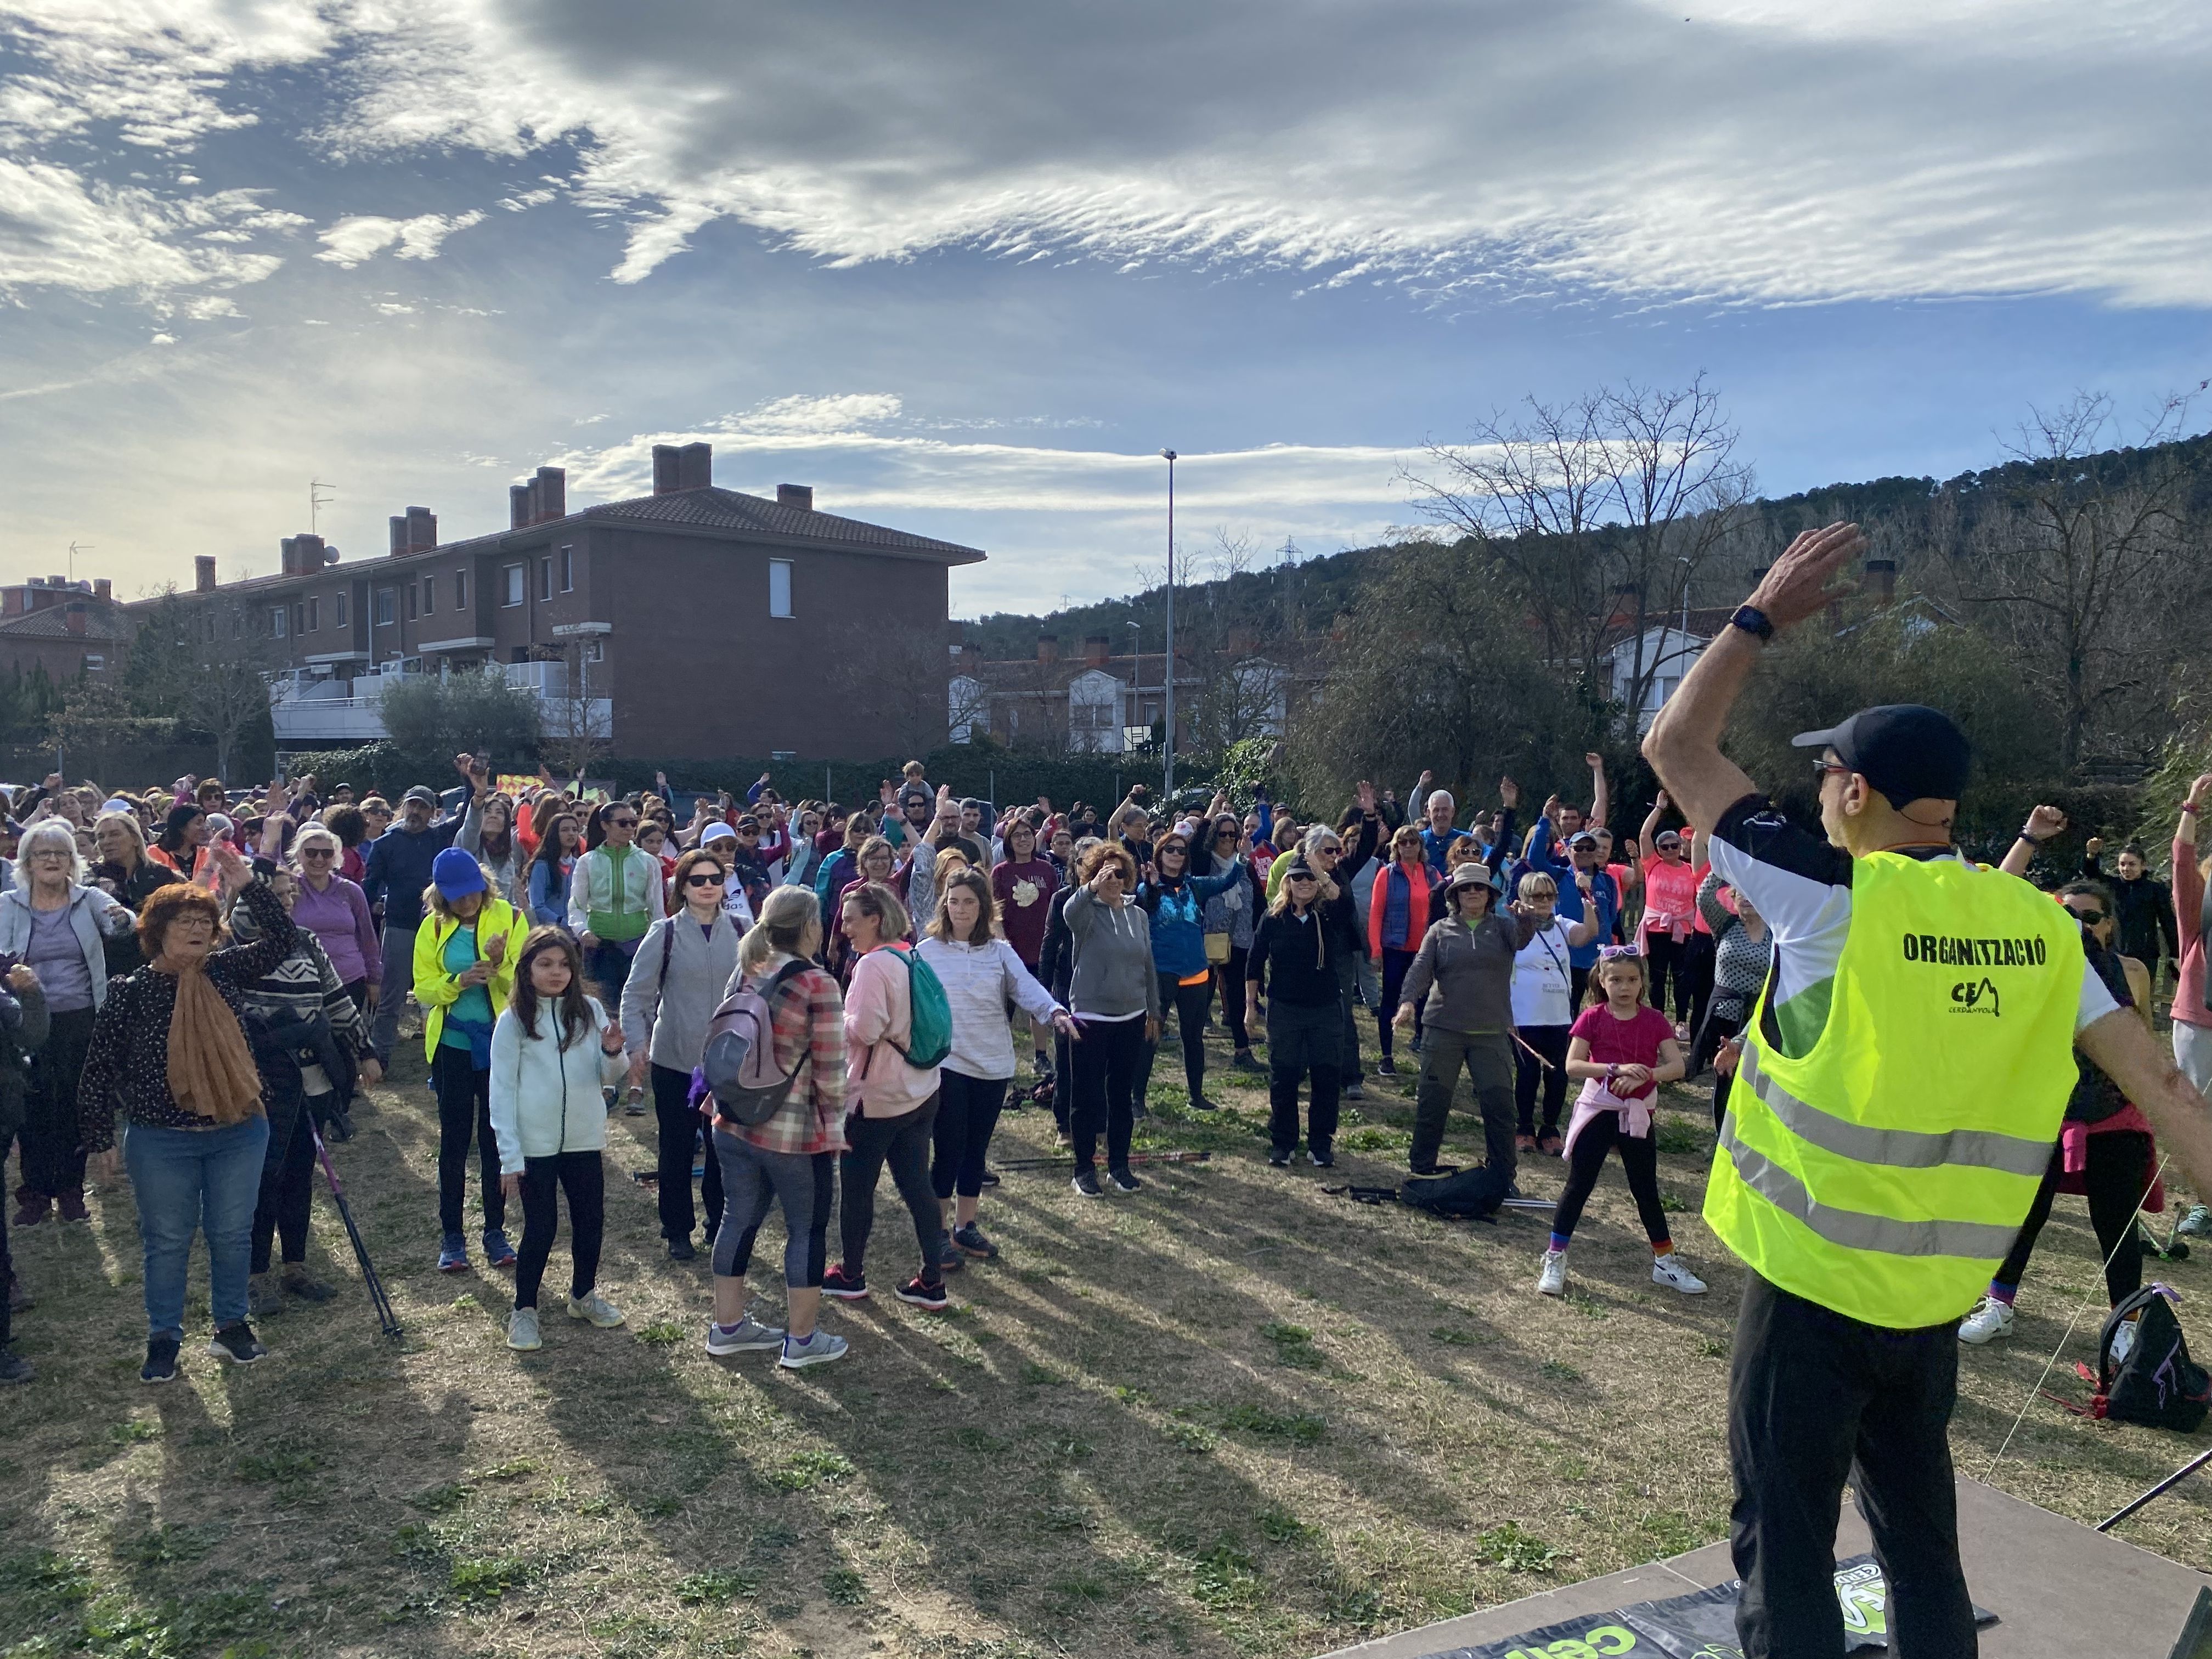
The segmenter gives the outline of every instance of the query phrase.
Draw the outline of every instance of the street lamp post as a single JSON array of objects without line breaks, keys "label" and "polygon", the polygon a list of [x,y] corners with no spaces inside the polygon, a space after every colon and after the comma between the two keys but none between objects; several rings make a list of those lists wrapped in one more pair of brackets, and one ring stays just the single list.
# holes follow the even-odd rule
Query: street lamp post
[{"label": "street lamp post", "polygon": [[1176,719],[1175,702],[1175,639],[1174,602],[1176,553],[1174,532],[1174,467],[1178,455],[1173,449],[1164,449],[1160,453],[1168,465],[1167,519],[1166,648],[1164,665],[1165,721],[1164,748],[1164,799],[1171,805],[1174,789]]}]

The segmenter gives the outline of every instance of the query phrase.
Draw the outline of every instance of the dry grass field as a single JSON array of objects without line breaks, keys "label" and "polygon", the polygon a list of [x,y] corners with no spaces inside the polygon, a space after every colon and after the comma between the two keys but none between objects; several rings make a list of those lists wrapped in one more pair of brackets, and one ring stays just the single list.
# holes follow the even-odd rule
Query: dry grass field
[{"label": "dry grass field", "polygon": [[[39,1303],[17,1325],[39,1380],[0,1399],[0,1650],[8,1655],[884,1655],[969,1659],[1035,1655],[1309,1655],[1699,1545],[1724,1532],[1723,1393],[1738,1272],[1696,1219],[1711,1139],[1702,1100],[1682,1093],[1662,1119],[1662,1176],[1685,1256],[1714,1286],[1695,1301],[1658,1288],[1617,1170],[1608,1174],[1576,1246],[1568,1299],[1533,1294],[1542,1218],[1457,1226],[1323,1194],[1322,1182],[1388,1182],[1403,1165],[1410,1097],[1373,1079],[1332,1174],[1266,1165],[1263,1091],[1224,1086],[1227,1109],[1200,1118],[1164,1089],[1149,1144],[1212,1150],[1209,1164],[1154,1167],[1140,1194],[1085,1201],[1058,1176],[1009,1172],[984,1209],[1003,1259],[959,1273],[941,1316],[878,1298],[824,1316],[853,1345],[847,1361],[799,1373],[703,1352],[708,1269],[665,1259],[649,1192],[625,1177],[650,1162],[649,1120],[615,1120],[605,1287],[629,1323],[604,1333],[566,1319],[550,1297],[544,1352],[517,1357],[503,1346],[504,1274],[434,1273],[434,1115],[418,1058],[401,1064],[337,1157],[407,1331],[380,1337],[327,1198],[318,1198],[314,1260],[345,1294],[265,1322],[270,1358],[242,1372],[204,1358],[204,1276],[181,1382],[145,1389],[137,1238],[127,1194],[102,1194],[91,1224],[18,1233],[17,1261]],[[2023,1293],[2016,1338],[1966,1356],[1954,1441],[1961,1469],[1981,1476],[2097,1273],[2080,1200],[2063,1200]],[[2195,1449],[2183,1437],[2080,1420],[2038,1401],[1992,1479],[2004,1489],[2074,1517],[2095,1520]],[[2199,1482],[2155,1504],[2125,1535],[2190,1565],[2212,1569],[2212,1489]],[[912,1268],[902,1211],[885,1192],[872,1270],[879,1285]],[[1052,1151],[1050,1118],[1033,1109],[1005,1119],[999,1158]],[[2156,1269],[2188,1292],[2212,1285],[2202,1264]],[[1549,1196],[1560,1166],[1539,1164],[1522,1185]],[[2094,1328],[2086,1316],[2064,1358],[2087,1355]],[[1460,1118],[1447,1151],[1465,1157],[1474,1125]]]}]

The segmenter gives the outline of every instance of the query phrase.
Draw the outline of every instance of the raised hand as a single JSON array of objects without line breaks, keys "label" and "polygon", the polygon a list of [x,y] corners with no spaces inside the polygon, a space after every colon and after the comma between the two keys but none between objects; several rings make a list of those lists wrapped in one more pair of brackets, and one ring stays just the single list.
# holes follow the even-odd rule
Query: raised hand
[{"label": "raised hand", "polygon": [[[2069,823],[2066,815],[2057,808],[2045,805],[2039,805],[2033,808],[2028,817],[2023,833],[2027,839],[2038,842],[2045,841],[2064,830]],[[2101,843],[2092,842],[2092,848]]]},{"label": "raised hand", "polygon": [[1507,775],[1500,780],[1499,793],[1502,806],[1512,808],[1518,806],[1520,790],[1517,782]]},{"label": "raised hand", "polygon": [[1668,811],[1672,804],[1665,788],[1662,788],[1657,791],[1655,802],[1655,809],[1662,813]]},{"label": "raised hand", "polygon": [[1602,756],[1595,751],[1589,751],[1585,753],[1583,759],[1588,769],[1595,774],[1602,774],[1604,768],[1604,760]]},{"label": "raised hand", "polygon": [[219,873],[222,888],[226,893],[234,895],[252,882],[253,872],[248,862],[227,839],[215,838],[206,843],[211,867]]},{"label": "raised hand", "polygon": [[1356,785],[1357,800],[1364,815],[1371,816],[1376,811],[1376,797],[1374,785],[1370,780],[1361,779]]},{"label": "raised hand", "polygon": [[2104,848],[2104,842],[2101,837],[2092,836],[2085,842],[2085,852],[2089,858],[2095,859],[2100,855]]},{"label": "raised hand", "polygon": [[1778,632],[1820,612],[1832,599],[1855,590],[1850,584],[1831,587],[1831,580],[1866,550],[1866,543],[1856,524],[1838,521],[1821,529],[1800,532],[1760,580],[1747,603],[1761,611]]}]

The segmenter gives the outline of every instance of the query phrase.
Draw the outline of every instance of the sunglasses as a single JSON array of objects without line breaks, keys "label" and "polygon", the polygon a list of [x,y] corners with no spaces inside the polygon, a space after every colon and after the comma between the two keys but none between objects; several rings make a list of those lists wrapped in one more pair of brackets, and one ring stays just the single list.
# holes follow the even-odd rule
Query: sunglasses
[{"label": "sunglasses", "polygon": [[2108,913],[2101,909],[2084,908],[2067,906],[2071,914],[2082,924],[2093,927],[2100,924],[2108,919]]},{"label": "sunglasses", "polygon": [[1816,780],[1816,783],[1830,775],[1850,775],[1852,770],[1850,767],[1822,758],[1816,758],[1811,762],[1812,769]]},{"label": "sunglasses", "polygon": [[300,849],[300,855],[303,860],[311,859],[331,859],[337,856],[334,849],[319,846]]},{"label": "sunglasses", "polygon": [[1310,884],[1316,883],[1317,878],[1310,872],[1299,872],[1288,875],[1286,878],[1290,883]]},{"label": "sunglasses", "polygon": [[695,871],[687,876],[685,884],[690,887],[721,886],[726,879],[719,873]]},{"label": "sunglasses", "polygon": [[1643,954],[1638,947],[1632,945],[1609,945],[1600,948],[1599,957],[1600,962],[1626,958],[1640,959]]},{"label": "sunglasses", "polygon": [[618,829],[635,829],[640,821],[634,817],[606,820],[605,827],[611,830]]}]

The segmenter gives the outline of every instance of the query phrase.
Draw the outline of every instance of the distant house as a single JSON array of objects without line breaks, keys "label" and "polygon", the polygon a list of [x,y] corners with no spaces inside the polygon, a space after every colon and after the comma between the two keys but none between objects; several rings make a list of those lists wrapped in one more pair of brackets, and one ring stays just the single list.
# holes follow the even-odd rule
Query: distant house
[{"label": "distant house", "polygon": [[76,681],[80,676],[110,677],[119,672],[137,633],[136,623],[113,597],[109,579],[73,582],[58,574],[0,587],[0,672],[29,674],[40,666],[57,686]]},{"label": "distant house", "polygon": [[538,696],[549,728],[605,738],[617,755],[874,757],[906,744],[885,739],[891,714],[907,717],[916,697],[933,714],[943,683],[890,674],[838,683],[839,666],[863,657],[862,644],[944,638],[950,568],[983,560],[981,550],[815,510],[810,486],[779,485],[775,500],[714,487],[708,445],[655,447],[653,493],[568,512],[562,470],[546,466],[510,491],[510,527],[457,543],[440,542],[435,514],[418,506],[390,519],[390,548],[382,556],[345,562],[317,535],[285,538],[280,574],[219,586],[213,557],[199,557],[193,589],[179,595],[208,629],[251,628],[266,637],[276,659],[271,712],[280,753],[356,744],[382,737],[382,690],[403,676],[495,668]]},{"label": "distant house", "polygon": [[[1155,740],[1165,722],[1166,655],[1155,652],[1115,653],[1109,635],[1087,635],[1079,658],[1063,658],[1057,635],[1040,634],[1035,658],[986,662],[975,646],[953,646],[953,675],[949,685],[948,726],[953,742],[968,742],[983,732],[1008,745],[1073,753],[1121,753]],[[1316,679],[1314,672],[1283,659],[1299,654],[1279,646],[1264,653],[1249,629],[1231,629],[1219,648],[1187,649],[1178,643],[1174,677],[1178,750],[1284,732],[1294,698]]]}]

